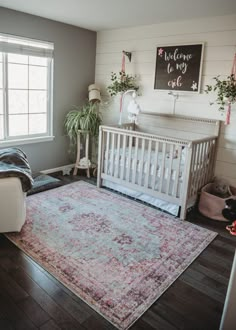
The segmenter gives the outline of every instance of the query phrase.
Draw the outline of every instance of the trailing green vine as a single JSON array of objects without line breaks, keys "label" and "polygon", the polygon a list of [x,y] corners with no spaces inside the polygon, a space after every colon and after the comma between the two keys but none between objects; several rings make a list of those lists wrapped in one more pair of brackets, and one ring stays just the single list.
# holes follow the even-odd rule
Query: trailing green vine
[{"label": "trailing green vine", "polygon": [[226,80],[221,80],[220,81],[219,76],[212,78],[217,82],[213,85],[206,85],[206,89],[205,91],[206,93],[213,92],[217,92],[217,97],[215,101],[215,102],[210,103],[212,104],[216,103],[220,106],[219,109],[220,111],[224,111],[227,104],[230,103],[232,104],[236,102],[236,81],[233,74],[229,76],[228,76]]},{"label": "trailing green vine", "polygon": [[138,91],[139,87],[137,84],[137,78],[136,76],[132,76],[122,71],[120,71],[119,74],[117,74],[113,72],[111,74],[111,84],[107,87],[108,93],[112,96],[114,96],[118,94],[118,93],[122,93],[128,90],[133,90]]}]

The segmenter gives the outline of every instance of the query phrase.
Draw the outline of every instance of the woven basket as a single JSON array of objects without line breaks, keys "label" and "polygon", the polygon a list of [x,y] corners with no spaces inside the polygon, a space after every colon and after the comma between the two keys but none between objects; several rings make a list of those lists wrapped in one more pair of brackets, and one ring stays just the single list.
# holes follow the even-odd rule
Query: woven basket
[{"label": "woven basket", "polygon": [[214,220],[223,221],[227,222],[228,220],[222,216],[222,211],[225,207],[225,200],[232,198],[236,199],[236,188],[231,186],[230,187],[230,191],[232,195],[226,198],[222,198],[214,195],[211,193],[213,185],[212,183],[209,183],[202,188],[198,207],[200,213],[209,218]]}]

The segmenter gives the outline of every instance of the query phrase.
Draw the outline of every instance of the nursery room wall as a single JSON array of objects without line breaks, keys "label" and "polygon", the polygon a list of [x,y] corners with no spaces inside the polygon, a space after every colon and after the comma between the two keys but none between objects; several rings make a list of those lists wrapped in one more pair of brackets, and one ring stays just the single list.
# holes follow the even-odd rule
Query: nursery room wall
[{"label": "nursery room wall", "polygon": [[[118,123],[119,109],[119,96],[111,100],[106,91],[106,87],[111,83],[111,72],[119,72],[121,68],[122,49],[133,53],[131,63],[126,59],[126,73],[138,75],[141,90],[141,94],[137,99],[142,111],[149,111],[163,113],[173,113],[173,97],[169,96],[167,91],[160,91],[154,90],[154,84],[156,53],[156,48],[163,45],[194,43],[204,42],[204,48],[201,90],[200,94],[179,93],[179,97],[176,103],[175,112],[178,115],[194,116],[199,117],[219,119],[223,121],[225,117],[219,112],[217,105],[210,105],[210,101],[214,101],[214,95],[207,95],[204,91],[206,84],[213,84],[212,77],[219,75],[224,79],[230,74],[236,49],[236,15],[230,15],[169,23],[165,23],[139,27],[102,31],[97,33],[96,68],[96,81],[101,87],[103,99],[101,108],[103,115],[103,122],[108,123]],[[236,185],[236,105],[232,106],[231,124],[226,127],[222,121],[217,157],[216,175],[226,177],[232,185]]]},{"label": "nursery room wall", "polygon": [[53,168],[71,163],[68,153],[68,139],[65,135],[63,126],[65,115],[70,109],[71,105],[80,105],[87,97],[87,91],[88,85],[94,82],[95,68],[96,38],[96,33],[92,31],[31,15],[0,7],[0,32],[44,41],[49,41],[54,43],[54,73],[53,114],[53,134],[55,137],[53,141],[18,146],[27,153],[31,167],[34,172],[41,170]]}]

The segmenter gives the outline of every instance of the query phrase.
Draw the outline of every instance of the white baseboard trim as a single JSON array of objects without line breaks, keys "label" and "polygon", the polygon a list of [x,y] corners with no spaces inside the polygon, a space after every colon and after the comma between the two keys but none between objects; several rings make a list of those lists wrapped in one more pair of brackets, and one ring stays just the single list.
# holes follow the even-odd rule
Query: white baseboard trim
[{"label": "white baseboard trim", "polygon": [[63,175],[69,175],[72,168],[74,168],[75,164],[67,164],[69,165],[65,165],[55,168],[48,169],[40,171],[40,173],[46,174],[50,174],[55,172],[62,171],[63,173]]}]

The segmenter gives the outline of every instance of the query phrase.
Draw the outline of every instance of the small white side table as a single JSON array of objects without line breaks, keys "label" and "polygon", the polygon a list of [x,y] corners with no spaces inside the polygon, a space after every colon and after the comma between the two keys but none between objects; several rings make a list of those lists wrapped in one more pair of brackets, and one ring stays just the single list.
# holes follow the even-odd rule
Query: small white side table
[{"label": "small white side table", "polygon": [[[87,176],[89,179],[90,177],[90,171],[91,163],[88,157],[89,157],[89,132],[84,130],[79,130],[77,134],[77,154],[76,161],[73,173],[73,175],[77,175],[78,169],[82,169],[86,170]],[[85,135],[85,155],[81,160],[80,155],[81,137],[82,134]]]}]

